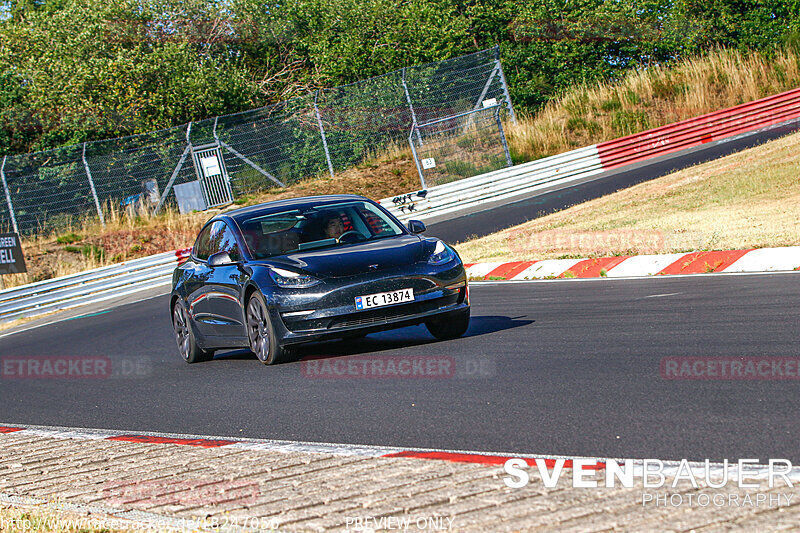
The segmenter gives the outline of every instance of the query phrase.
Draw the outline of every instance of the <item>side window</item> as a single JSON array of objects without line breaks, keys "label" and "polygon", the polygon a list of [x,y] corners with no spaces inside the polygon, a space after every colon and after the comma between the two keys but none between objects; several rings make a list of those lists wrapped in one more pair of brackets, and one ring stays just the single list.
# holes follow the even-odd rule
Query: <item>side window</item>
[{"label": "side window", "polygon": [[241,261],[241,255],[233,233],[224,221],[216,221],[203,230],[197,240],[195,248],[195,255],[202,260],[206,260],[212,255],[219,252],[224,251],[228,253],[233,261]]},{"label": "side window", "polygon": [[216,223],[213,223],[205,227],[199,235],[195,243],[193,250],[194,254],[198,259],[207,260],[210,255],[210,238],[211,232]]},{"label": "side window", "polygon": [[222,229],[220,230],[219,243],[220,243],[218,249],[213,253],[224,251],[228,253],[232,261],[241,261],[241,256],[238,244],[232,231],[226,223],[222,222]]}]

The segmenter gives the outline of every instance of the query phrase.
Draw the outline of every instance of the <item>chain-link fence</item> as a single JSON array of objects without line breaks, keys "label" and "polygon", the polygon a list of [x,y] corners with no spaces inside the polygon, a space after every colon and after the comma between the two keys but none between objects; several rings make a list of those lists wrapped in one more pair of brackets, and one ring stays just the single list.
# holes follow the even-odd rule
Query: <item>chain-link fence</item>
[{"label": "chain-link fence", "polygon": [[[441,118],[481,109],[485,101],[493,99],[513,117],[513,111],[500,64],[497,47],[449,60],[406,68],[346,86],[327,89],[258,109],[200,121],[150,133],[59,148],[49,151],[3,157],[0,172],[4,197],[0,203],[0,231],[7,229],[27,234],[69,226],[90,215],[101,218],[110,207],[159,211],[166,202],[201,209],[246,194],[289,185],[311,176],[339,172],[392,145],[405,145],[412,126],[428,124]],[[476,126],[495,111],[472,113]],[[485,163],[475,163],[476,168],[487,168]]]},{"label": "chain-link fence", "polygon": [[420,124],[415,124],[412,129],[409,140],[422,181],[423,188],[434,186],[486,173],[512,165],[511,159],[500,116],[501,105],[496,104],[466,112]]}]

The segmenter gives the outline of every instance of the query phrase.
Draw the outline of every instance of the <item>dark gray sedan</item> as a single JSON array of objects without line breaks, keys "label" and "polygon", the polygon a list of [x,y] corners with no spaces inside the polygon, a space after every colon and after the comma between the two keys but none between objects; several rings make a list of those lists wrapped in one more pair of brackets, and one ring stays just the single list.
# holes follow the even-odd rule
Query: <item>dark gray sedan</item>
[{"label": "dark gray sedan", "polygon": [[180,355],[189,363],[211,359],[216,349],[249,347],[265,365],[289,359],[293,345],[329,338],[359,337],[373,332],[423,323],[438,340],[459,337],[468,329],[470,314],[468,287],[464,265],[454,250],[439,239],[421,237],[425,225],[411,220],[406,228],[380,205],[362,196],[338,195],[276,201],[220,214],[209,221],[199,233],[190,258],[174,271],[170,309]]}]

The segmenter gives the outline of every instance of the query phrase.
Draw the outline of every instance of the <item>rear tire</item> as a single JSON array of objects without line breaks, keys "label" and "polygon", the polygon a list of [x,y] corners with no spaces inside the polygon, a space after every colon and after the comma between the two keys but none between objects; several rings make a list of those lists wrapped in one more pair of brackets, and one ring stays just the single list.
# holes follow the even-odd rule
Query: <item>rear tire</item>
[{"label": "rear tire", "polygon": [[469,326],[470,316],[470,309],[465,310],[467,311],[456,314],[450,314],[440,318],[431,319],[425,322],[427,329],[433,336],[439,340],[448,340],[460,337],[466,332]]},{"label": "rear tire", "polygon": [[213,357],[213,350],[204,350],[198,345],[191,322],[191,320],[182,301],[178,299],[173,308],[173,326],[180,355],[189,364],[211,360]]},{"label": "rear tire", "polygon": [[268,365],[277,364],[291,360],[291,351],[280,345],[267,311],[267,307],[263,297],[259,292],[254,292],[247,302],[246,317],[248,335],[251,350],[263,364]]}]

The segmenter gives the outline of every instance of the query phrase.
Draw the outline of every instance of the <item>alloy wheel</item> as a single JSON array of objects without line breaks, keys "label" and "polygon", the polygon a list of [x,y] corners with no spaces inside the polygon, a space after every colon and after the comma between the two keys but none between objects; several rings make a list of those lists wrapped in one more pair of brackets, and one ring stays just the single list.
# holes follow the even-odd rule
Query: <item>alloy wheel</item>
[{"label": "alloy wheel", "polygon": [[269,327],[267,321],[266,311],[258,298],[252,297],[248,305],[247,320],[249,337],[251,345],[251,349],[262,362],[268,360],[270,349],[270,340]]},{"label": "alloy wheel", "polygon": [[186,360],[188,360],[190,355],[190,343],[189,326],[185,311],[180,304],[176,304],[174,308],[173,317],[173,322],[176,340],[181,356]]}]

